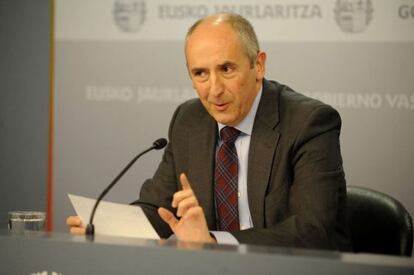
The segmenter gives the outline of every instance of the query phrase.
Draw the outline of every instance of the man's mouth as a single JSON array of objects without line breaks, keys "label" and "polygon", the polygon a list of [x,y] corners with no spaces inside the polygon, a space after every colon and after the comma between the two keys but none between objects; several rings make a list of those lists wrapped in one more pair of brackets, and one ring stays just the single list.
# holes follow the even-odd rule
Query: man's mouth
[{"label": "man's mouth", "polygon": [[214,105],[216,110],[219,111],[225,111],[229,105],[229,103],[214,103],[216,104],[212,104]]}]

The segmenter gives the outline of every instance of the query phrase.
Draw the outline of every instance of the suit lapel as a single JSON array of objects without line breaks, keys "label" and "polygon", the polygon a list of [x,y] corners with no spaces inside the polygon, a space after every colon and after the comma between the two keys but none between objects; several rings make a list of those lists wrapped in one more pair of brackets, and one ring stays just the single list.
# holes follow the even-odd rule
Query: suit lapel
[{"label": "suit lapel", "polygon": [[216,143],[217,129],[217,124],[211,116],[206,112],[202,118],[194,124],[194,128],[189,131],[191,135],[189,138],[189,153],[188,176],[196,196],[206,215],[207,222],[210,229],[216,229],[216,223],[214,203],[214,186],[213,182],[214,178],[214,160]]},{"label": "suit lapel", "polygon": [[264,198],[272,170],[272,165],[280,134],[277,127],[279,120],[279,95],[278,84],[269,82],[264,79],[262,95],[256,115],[251,138],[249,151],[248,170],[248,177],[247,182],[249,207],[250,209],[253,225],[260,228],[264,226]]}]

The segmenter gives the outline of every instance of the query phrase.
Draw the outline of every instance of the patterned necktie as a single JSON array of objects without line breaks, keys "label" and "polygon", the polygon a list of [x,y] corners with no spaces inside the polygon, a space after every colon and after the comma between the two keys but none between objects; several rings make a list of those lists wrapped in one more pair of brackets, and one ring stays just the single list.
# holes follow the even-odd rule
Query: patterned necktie
[{"label": "patterned necktie", "polygon": [[240,230],[239,229],[238,198],[238,159],[236,149],[234,143],[240,133],[240,131],[234,128],[226,126],[220,132],[222,141],[223,141],[217,153],[215,172],[215,194],[216,206],[218,214],[219,224],[219,230],[232,232]]}]

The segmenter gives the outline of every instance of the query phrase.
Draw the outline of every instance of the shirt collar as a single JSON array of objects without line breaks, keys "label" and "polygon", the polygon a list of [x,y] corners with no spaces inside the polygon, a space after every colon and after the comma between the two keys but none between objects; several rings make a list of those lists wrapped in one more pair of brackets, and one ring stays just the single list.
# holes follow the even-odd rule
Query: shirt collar
[{"label": "shirt collar", "polygon": [[[238,124],[233,127],[237,129],[244,134],[249,135],[251,135],[255,117],[260,100],[263,86],[262,86],[257,94],[250,110],[246,117]],[[226,125],[217,122],[218,127],[219,131],[219,138],[220,136],[220,130],[226,126]]]}]

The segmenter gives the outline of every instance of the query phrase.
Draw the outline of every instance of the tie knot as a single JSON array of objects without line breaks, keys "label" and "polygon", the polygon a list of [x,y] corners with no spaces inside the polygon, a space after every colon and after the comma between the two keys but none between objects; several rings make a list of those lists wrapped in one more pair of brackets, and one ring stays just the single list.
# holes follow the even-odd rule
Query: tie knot
[{"label": "tie knot", "polygon": [[224,143],[233,142],[236,140],[240,133],[240,131],[232,127],[226,126],[220,130],[221,138],[222,139]]}]

